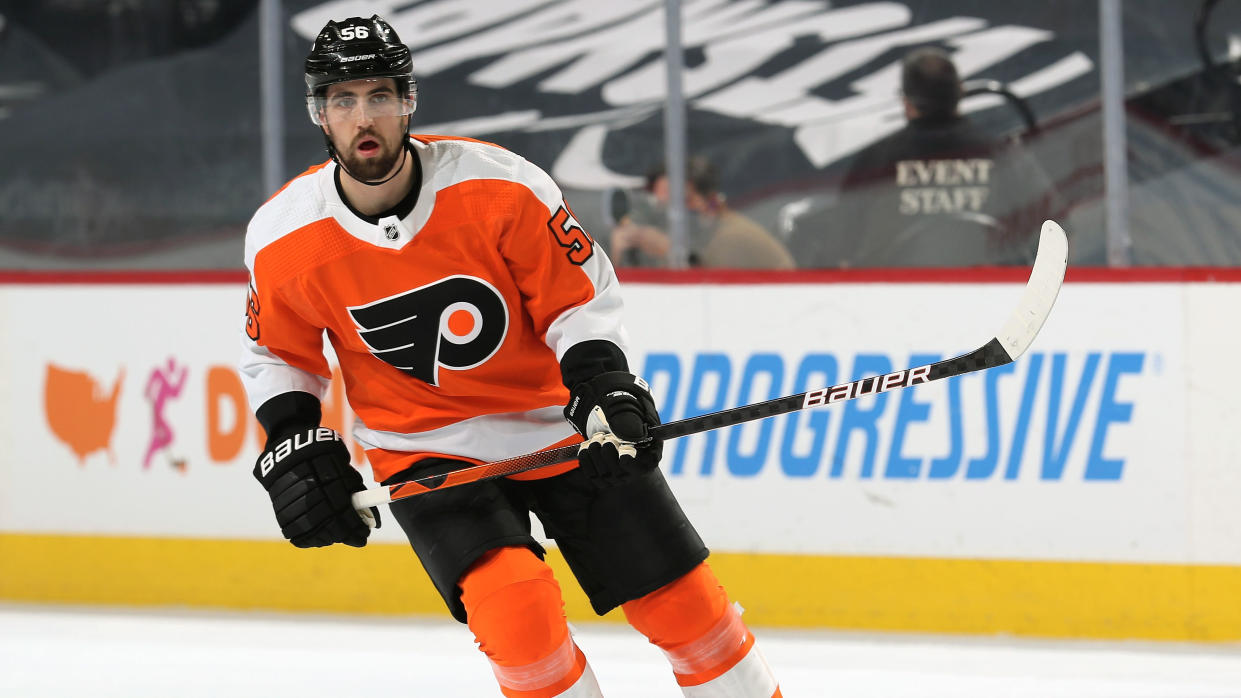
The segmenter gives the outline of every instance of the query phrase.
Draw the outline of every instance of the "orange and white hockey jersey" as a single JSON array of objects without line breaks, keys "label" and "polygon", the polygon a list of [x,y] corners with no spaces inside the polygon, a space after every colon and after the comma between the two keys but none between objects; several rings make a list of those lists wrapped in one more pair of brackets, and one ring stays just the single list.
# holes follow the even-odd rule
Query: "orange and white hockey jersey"
[{"label": "orange and white hockey jersey", "polygon": [[622,305],[612,264],[572,216],[557,185],[545,172],[521,157],[495,145],[459,138],[412,136],[411,141],[424,173],[416,203],[405,217],[388,216],[372,223],[355,214],[341,199],[334,182],[335,161],[322,164],[294,179],[258,210],[248,226],[245,255],[251,279],[241,372],[252,410],[278,395],[299,390],[322,399],[331,377],[322,342],[325,331],[340,364],[349,402],[357,417],[352,435],[366,450],[378,482],[428,455],[445,455],[486,463],[577,439],[561,412],[569,394],[561,381],[559,361],[567,349],[584,340],[608,340],[624,350],[626,334],[618,321]]}]

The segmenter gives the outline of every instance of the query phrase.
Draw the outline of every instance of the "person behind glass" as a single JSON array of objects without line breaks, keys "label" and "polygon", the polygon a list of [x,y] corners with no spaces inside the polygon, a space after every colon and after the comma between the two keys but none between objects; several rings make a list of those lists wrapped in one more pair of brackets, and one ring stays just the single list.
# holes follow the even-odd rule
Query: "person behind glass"
[{"label": "person behind glass", "polygon": [[827,222],[830,252],[822,248],[814,255],[818,266],[951,266],[955,264],[1027,264],[1033,257],[1032,239],[1048,209],[1053,188],[1039,165],[1019,146],[986,133],[958,111],[963,89],[956,67],[946,52],[934,46],[914,50],[902,60],[901,89],[906,125],[900,131],[860,151],[851,161],[841,186],[845,211],[836,211],[835,221],[851,221],[848,232]]},{"label": "person behind glass", "polygon": [[[470,139],[409,134],[418,98],[410,51],[387,22],[376,16],[327,22],[305,60],[307,110],[331,157],[291,181],[257,211],[246,230],[246,262],[251,274],[243,332],[242,379],[267,441],[252,473],[269,495],[280,532],[296,547],[364,546],[380,512],[355,510],[350,496],[366,487],[339,433],[321,425],[322,403],[332,374],[322,346],[326,334],[338,359],[348,401],[356,415],[353,438],[364,447],[375,478],[388,485],[557,446],[580,444],[576,460],[517,475],[448,488],[394,501],[389,508],[453,618],[469,626],[504,695],[513,698],[599,698],[601,690],[566,621],[561,587],[531,531],[531,514],[539,518],[599,615],[620,607],[627,621],[666,654],[675,680],[687,696],[773,698],[781,692],[749,629],[706,562],[709,552],[659,470],[662,444],[650,431],[661,422],[646,382],[629,372],[621,291],[608,257],[575,220],[555,182],[539,167],[499,146]],[[401,586],[361,585],[357,592],[397,598],[408,591]]]},{"label": "person behind glass", "polygon": [[[687,233],[690,267],[748,269],[788,269],[794,266],[792,258],[783,245],[758,223],[729,207],[717,184],[718,179],[713,165],[704,157],[692,157],[687,164],[686,208],[689,215]],[[645,197],[633,197],[630,211],[612,231],[611,250],[616,266],[667,267],[671,241],[666,231],[669,185],[665,166],[661,165],[647,175]]]}]

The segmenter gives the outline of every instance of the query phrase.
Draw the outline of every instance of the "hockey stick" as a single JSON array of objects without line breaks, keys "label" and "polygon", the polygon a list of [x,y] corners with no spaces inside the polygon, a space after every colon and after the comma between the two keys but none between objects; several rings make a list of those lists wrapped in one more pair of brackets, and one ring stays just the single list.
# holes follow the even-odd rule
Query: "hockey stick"
[{"label": "hockey stick", "polygon": [[[666,423],[653,429],[653,437],[666,440],[792,412],[992,368],[1011,363],[1027,350],[1049,315],[1062,283],[1067,264],[1068,243],[1063,228],[1049,219],[1043,225],[1036,259],[1026,288],[1018,306],[995,337],[978,349],[951,359],[793,395]],[[446,473],[361,491],[353,494],[353,503],[358,510],[423,493],[519,473],[576,459],[579,445],[575,443],[502,460],[468,467]]]}]

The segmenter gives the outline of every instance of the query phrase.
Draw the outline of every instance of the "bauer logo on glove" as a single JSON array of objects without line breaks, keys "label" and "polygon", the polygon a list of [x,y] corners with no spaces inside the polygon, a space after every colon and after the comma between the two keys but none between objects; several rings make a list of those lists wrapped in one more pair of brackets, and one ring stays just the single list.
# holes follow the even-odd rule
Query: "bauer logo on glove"
[{"label": "bauer logo on glove", "polygon": [[304,433],[299,433],[279,443],[274,451],[266,451],[259,460],[260,476],[267,476],[274,467],[292,453],[316,443],[336,441],[342,441],[340,434],[329,428],[321,427]]},{"label": "bauer logo on glove", "polygon": [[361,476],[351,464],[349,452],[338,432],[324,427],[306,427],[286,436],[282,434],[269,440],[267,447],[256,463],[253,472],[270,496],[277,521],[283,535],[297,547],[319,547],[340,543],[356,547],[364,547],[371,528],[380,526],[379,512],[375,507],[361,512],[353,508],[352,493],[366,489]]}]

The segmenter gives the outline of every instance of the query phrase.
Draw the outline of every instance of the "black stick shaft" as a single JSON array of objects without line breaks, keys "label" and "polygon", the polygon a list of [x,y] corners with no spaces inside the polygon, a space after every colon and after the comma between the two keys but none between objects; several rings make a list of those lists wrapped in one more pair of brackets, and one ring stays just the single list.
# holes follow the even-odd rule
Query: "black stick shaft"
[{"label": "black stick shaft", "polygon": [[788,413],[807,408],[879,393],[1003,365],[1013,361],[994,337],[988,344],[970,353],[935,363],[879,376],[865,378],[819,390],[779,398],[671,422],[654,428],[654,437],[666,440]]},{"label": "black stick shaft", "polygon": [[[1007,364],[1013,361],[996,337],[975,351],[948,360],[789,396],[683,419],[657,426],[652,430],[654,438],[666,440],[757,420],[810,408],[858,398]],[[578,444],[572,444],[489,463],[469,467],[443,474],[427,476],[387,487],[390,501],[434,490],[502,477],[574,460],[577,456]],[[355,505],[361,507],[362,503],[355,494]]]}]

